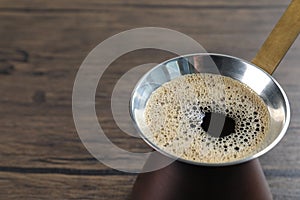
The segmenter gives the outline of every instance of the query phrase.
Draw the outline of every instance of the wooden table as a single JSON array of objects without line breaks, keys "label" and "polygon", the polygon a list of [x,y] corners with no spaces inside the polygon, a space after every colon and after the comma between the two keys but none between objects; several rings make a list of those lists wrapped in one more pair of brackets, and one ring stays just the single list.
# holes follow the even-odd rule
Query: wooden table
[{"label": "wooden table", "polygon": [[[210,52],[224,53],[251,60],[287,6],[290,1],[274,0],[258,0],[248,1],[234,0],[202,1],[192,0],[148,1],[140,0],[120,1],[92,0],[88,1],[82,0],[23,1],[13,0],[0,0],[0,148],[0,199],[128,199],[136,174],[123,173],[106,167],[89,154],[78,137],[72,117],[72,89],[77,70],[85,57],[96,45],[107,38],[127,29],[149,26],[169,28],[185,33],[199,42]],[[291,102],[292,118],[289,130],[284,138],[275,148],[260,159],[275,200],[300,199],[300,128],[299,124],[300,114],[300,80],[300,43],[298,39],[294,44],[277,70],[273,75],[286,91]],[[99,87],[96,94],[96,107],[100,122],[113,142],[122,148],[136,152],[144,151],[148,147],[141,141],[122,134],[113,121],[108,105],[113,86],[122,75],[133,66],[151,62],[160,62],[173,56],[169,53],[155,50],[141,50],[124,55],[112,64],[100,81],[105,87]]]}]

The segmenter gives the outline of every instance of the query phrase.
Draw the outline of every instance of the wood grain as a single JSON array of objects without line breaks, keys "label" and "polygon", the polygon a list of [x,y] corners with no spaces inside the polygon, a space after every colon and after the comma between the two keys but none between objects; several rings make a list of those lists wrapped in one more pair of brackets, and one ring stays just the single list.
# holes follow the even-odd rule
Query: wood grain
[{"label": "wood grain", "polygon": [[[290,1],[272,0],[252,1],[228,0],[206,1],[178,0],[164,1],[144,1],[131,0],[126,2],[119,0],[114,1],[96,0],[87,1],[79,0],[32,1],[0,0],[0,167],[0,199],[127,199],[136,175],[122,173],[107,167],[92,157],[83,146],[77,134],[72,117],[72,89],[77,70],[85,57],[98,43],[115,34],[131,28],[150,26],[170,28],[185,33],[201,43],[210,52],[224,53],[251,60],[287,6]],[[274,76],[286,91],[290,99],[293,115],[289,131],[280,144],[260,159],[275,199],[300,199],[299,177],[300,171],[300,127],[298,122],[300,118],[300,94],[298,77],[300,73],[299,63],[300,53],[300,44],[298,38],[275,73]],[[113,63],[102,78],[96,94],[96,103],[97,115],[109,138],[116,144],[125,149],[137,152],[143,152],[150,149],[142,141],[125,135],[115,124],[108,105],[113,87],[121,76],[134,66],[151,62],[160,62],[174,55],[156,50],[142,50],[129,53],[121,57]]]},{"label": "wood grain", "polygon": [[130,194],[128,192],[135,179],[133,176],[99,175],[88,176],[76,175],[67,175],[53,174],[49,175],[39,174],[28,174],[4,173],[0,172],[0,179],[2,183],[0,197],[2,199],[22,199],[26,200],[39,199],[112,199],[121,200],[128,199]]}]

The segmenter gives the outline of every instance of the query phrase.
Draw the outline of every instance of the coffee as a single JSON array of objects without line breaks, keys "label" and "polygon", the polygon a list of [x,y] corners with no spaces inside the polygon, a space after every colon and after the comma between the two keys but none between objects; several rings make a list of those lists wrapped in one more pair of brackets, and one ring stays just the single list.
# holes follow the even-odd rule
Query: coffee
[{"label": "coffee", "polygon": [[269,112],[263,101],[254,91],[244,84],[231,78],[219,75],[202,73],[181,76],[162,85],[152,93],[148,101],[145,109],[144,116],[148,129],[144,134],[151,142],[161,149],[177,157],[192,161],[208,163],[220,163],[229,162],[245,158],[261,150],[265,139],[269,129]]},{"label": "coffee", "polygon": [[[235,127],[236,125],[235,120],[228,116],[221,113],[217,113],[205,112],[203,118],[201,125],[202,129],[210,135],[214,137],[218,137],[222,138],[231,134],[235,132]],[[214,124],[219,123],[222,121],[224,125],[219,130],[212,130],[210,127],[210,124]],[[222,124],[218,124],[220,125],[222,126]],[[211,126],[212,127],[214,128],[214,126]]]}]

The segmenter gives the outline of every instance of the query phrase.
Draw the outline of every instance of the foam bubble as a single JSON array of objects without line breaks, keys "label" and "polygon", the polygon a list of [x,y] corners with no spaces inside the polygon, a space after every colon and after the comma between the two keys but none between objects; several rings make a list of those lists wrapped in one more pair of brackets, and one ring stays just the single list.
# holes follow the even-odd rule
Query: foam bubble
[{"label": "foam bubble", "polygon": [[[269,129],[269,113],[263,101],[254,91],[244,84],[231,78],[212,74],[197,74],[184,75],[164,84],[152,93],[147,103],[144,115],[145,119],[150,131],[146,135],[150,140],[160,148],[169,153],[184,159],[200,162],[211,163],[220,163],[233,161],[245,158],[258,152],[262,147]],[[205,112],[221,113],[235,120],[235,132],[222,138],[214,137],[204,131],[201,125]],[[187,146],[187,140],[190,144]]]}]

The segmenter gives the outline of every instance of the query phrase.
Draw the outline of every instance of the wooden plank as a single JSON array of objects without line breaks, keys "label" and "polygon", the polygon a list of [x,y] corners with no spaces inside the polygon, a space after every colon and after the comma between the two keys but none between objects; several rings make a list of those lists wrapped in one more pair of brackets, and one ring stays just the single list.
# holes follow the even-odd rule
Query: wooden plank
[{"label": "wooden plank", "polygon": [[[129,175],[114,176],[108,175],[109,176],[95,175],[90,176],[53,174],[49,175],[41,174],[34,174],[30,173],[28,174],[12,173],[0,172],[0,183],[1,189],[0,198],[5,199],[83,199],[127,199],[130,195],[131,189],[135,179],[135,176]],[[300,196],[299,186],[300,177],[295,177],[293,183],[289,177],[268,176],[269,181],[275,200],[298,199]]]},{"label": "wooden plank", "polygon": [[[5,173],[1,172],[0,175],[1,184],[2,191],[0,195],[1,199],[49,199],[53,198],[60,199],[112,199],[124,199],[129,196],[135,177],[127,175],[121,176],[81,176],[75,175],[69,176],[57,174],[48,175],[46,176],[42,174],[25,174]],[[299,176],[296,181],[296,185],[291,183],[289,177],[281,177],[269,176],[269,183],[273,190],[274,199],[278,200],[295,199],[300,198],[299,188],[296,186],[300,183]],[[294,192],[295,189],[297,193]]]},{"label": "wooden plank", "polygon": [[88,9],[97,9],[104,6],[109,7],[118,6],[129,7],[127,6],[136,7],[146,7],[159,8],[164,7],[173,9],[176,8],[182,9],[185,8],[195,8],[202,7],[206,9],[211,8],[216,8],[223,9],[244,7],[247,8],[251,7],[257,9],[264,8],[283,7],[288,5],[289,1],[273,0],[251,1],[227,0],[217,0],[212,2],[208,1],[194,1],[190,0],[182,1],[178,0],[166,1],[161,1],[155,0],[151,1],[141,0],[130,0],[125,2],[121,0],[107,1],[103,1],[92,0],[87,3],[87,2],[79,0],[74,0],[70,3],[71,2],[66,0],[58,1],[60,0],[48,1],[44,1],[34,0],[28,1],[8,0],[2,0],[0,3],[0,8],[20,8],[26,11],[28,8],[39,9],[51,8],[52,9],[70,9],[68,10],[77,9],[81,10]]},{"label": "wooden plank", "polygon": [[[40,54],[45,57],[50,54],[57,57],[68,56],[75,51],[81,53],[81,60],[83,55],[101,41],[114,34],[131,28],[147,26],[156,26],[174,29],[190,35],[200,42],[204,42],[204,46],[208,48],[205,36],[215,41],[217,45],[225,46],[229,44],[233,45],[239,43],[247,48],[243,41],[247,41],[254,34],[258,34],[254,42],[258,41],[257,45],[260,45],[259,40],[263,41],[278,20],[283,9],[243,10],[239,9],[233,10],[187,10],[181,9],[176,12],[172,12],[172,10],[156,9],[152,9],[146,8],[133,11],[133,9],[120,7],[103,9],[97,13],[77,13],[76,15],[65,13],[17,13],[11,12],[5,13],[1,13],[0,34],[2,39],[1,43],[1,47],[8,47],[18,49],[26,47],[24,50],[36,50],[28,54]],[[43,30],[47,30],[47,37],[43,34]],[[37,51],[47,48],[47,52],[41,51]],[[215,23],[217,22],[223,22],[216,26]],[[64,43],[58,42],[62,40],[66,41]],[[57,44],[55,46],[51,45],[53,43]],[[113,15],[110,13],[118,13]],[[144,18],[140,18],[141,14]],[[60,20],[62,22],[57,25]],[[30,24],[30,29],[27,25]],[[219,47],[214,45],[214,48]],[[14,23],[9,22],[14,21]]]},{"label": "wooden plank", "polygon": [[300,182],[300,178],[298,177],[273,177],[268,179],[269,185],[270,185],[274,200],[295,200],[300,199],[300,186],[299,188]]},{"label": "wooden plank", "polygon": [[19,199],[30,200],[39,199],[37,200],[46,199],[94,199],[109,200],[107,199],[121,200],[128,199],[135,177],[127,175],[117,176],[86,176],[74,175],[70,176],[57,174],[46,175],[40,174],[30,174],[8,173],[0,172],[0,186],[1,188],[0,199]]}]

